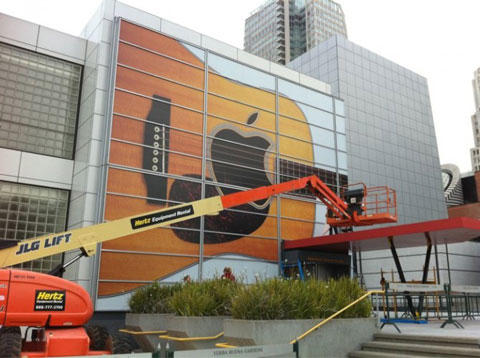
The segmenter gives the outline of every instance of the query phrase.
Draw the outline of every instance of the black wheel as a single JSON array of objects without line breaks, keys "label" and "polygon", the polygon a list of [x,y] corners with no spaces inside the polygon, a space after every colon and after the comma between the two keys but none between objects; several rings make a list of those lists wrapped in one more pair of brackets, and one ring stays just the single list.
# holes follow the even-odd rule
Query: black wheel
[{"label": "black wheel", "polygon": [[90,339],[90,343],[89,350],[108,350],[110,345],[110,336],[108,330],[102,326],[92,325],[85,327],[87,333]]},{"label": "black wheel", "polygon": [[133,346],[129,336],[125,334],[114,334],[112,337],[112,353],[115,354],[122,354],[131,353],[133,350]]},{"label": "black wheel", "polygon": [[21,358],[21,351],[22,341],[21,332],[19,327],[2,327],[0,330],[0,347],[1,357],[10,358]]}]

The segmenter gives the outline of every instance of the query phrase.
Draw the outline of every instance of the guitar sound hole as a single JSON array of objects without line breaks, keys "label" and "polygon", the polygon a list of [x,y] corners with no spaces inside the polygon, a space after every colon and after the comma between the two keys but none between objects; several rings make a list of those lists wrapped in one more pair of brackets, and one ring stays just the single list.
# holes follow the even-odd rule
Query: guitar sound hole
[{"label": "guitar sound hole", "polygon": [[[250,234],[259,228],[264,222],[269,209],[269,204],[263,209],[259,210],[248,204],[244,204],[233,208],[240,211],[221,211],[219,215],[211,216],[205,216],[205,223],[204,244],[211,244],[224,243],[239,239],[246,235]],[[189,202],[201,199],[201,184],[184,181],[174,181],[170,189],[169,200],[181,202]],[[196,218],[171,225],[176,236],[182,240],[194,243],[199,243],[200,239],[200,218]],[[206,198],[210,197],[217,196],[218,192],[214,186],[206,185]],[[188,177],[200,179],[200,175],[188,175]],[[185,228],[194,230],[184,230]],[[236,233],[235,235],[228,233]]]}]

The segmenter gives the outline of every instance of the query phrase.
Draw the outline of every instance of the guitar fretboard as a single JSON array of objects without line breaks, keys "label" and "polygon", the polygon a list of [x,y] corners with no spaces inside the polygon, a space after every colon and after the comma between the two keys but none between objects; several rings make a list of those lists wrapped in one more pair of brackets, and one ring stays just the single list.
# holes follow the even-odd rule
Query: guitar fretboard
[{"label": "guitar fretboard", "polygon": [[[318,168],[308,165],[284,159],[280,159],[279,171],[280,177],[280,182],[284,182],[298,178],[315,175],[327,185],[333,192],[338,193],[341,187],[348,184],[348,177],[343,174],[339,174],[339,178],[338,182],[336,173],[322,168]],[[291,194],[312,197],[314,197],[308,189],[301,189]]]}]

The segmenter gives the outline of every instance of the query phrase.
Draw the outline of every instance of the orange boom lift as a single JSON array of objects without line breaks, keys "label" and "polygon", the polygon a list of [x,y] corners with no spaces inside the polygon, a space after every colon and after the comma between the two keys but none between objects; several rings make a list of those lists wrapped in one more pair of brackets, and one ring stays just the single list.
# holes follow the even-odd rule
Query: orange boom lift
[{"label": "orange boom lift", "polygon": [[[315,176],[311,176],[286,182],[222,196],[217,196],[125,218],[105,223],[13,243],[0,250],[0,267],[6,267],[47,256],[80,248],[81,254],[63,265],[63,269],[81,257],[95,254],[98,243],[105,241],[206,215],[214,215],[223,210],[279,194],[307,188],[329,208],[327,223],[333,226],[340,227],[396,222],[397,218],[395,192],[387,187],[373,189],[369,191],[363,186],[354,190],[344,190],[342,197],[337,196],[328,186]],[[121,340],[101,333],[98,328],[83,327],[93,315],[93,306],[88,292],[78,285],[61,278],[41,273],[10,269],[0,269],[0,352],[10,357],[54,357],[130,353]],[[20,332],[20,326],[30,327],[22,338]]]}]

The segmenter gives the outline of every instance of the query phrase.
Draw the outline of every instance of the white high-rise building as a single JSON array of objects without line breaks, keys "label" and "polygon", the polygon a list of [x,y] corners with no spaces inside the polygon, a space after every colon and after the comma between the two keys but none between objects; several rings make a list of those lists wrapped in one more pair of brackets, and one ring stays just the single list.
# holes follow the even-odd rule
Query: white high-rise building
[{"label": "white high-rise building", "polygon": [[280,64],[286,64],[318,44],[337,34],[347,37],[347,33],[344,14],[340,5],[330,0],[268,0],[248,17],[245,22],[245,30],[244,47],[246,51]]},{"label": "white high-rise building", "polygon": [[480,108],[480,68],[474,72],[474,78],[472,81],[474,95],[475,105],[475,112],[471,118],[473,135],[474,139],[474,147],[470,151],[471,155],[472,171],[480,171]]}]

